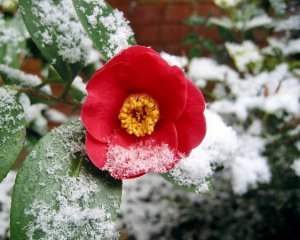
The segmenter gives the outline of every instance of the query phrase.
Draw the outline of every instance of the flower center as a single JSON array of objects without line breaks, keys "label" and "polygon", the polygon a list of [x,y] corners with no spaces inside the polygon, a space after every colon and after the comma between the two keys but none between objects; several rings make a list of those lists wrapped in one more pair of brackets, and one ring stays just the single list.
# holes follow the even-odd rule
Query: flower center
[{"label": "flower center", "polygon": [[138,137],[142,137],[146,135],[146,134],[151,135],[154,130],[154,128],[159,119],[159,110],[158,105],[154,99],[149,96],[145,94],[130,94],[125,100],[121,109],[118,117],[121,122],[121,127],[125,129],[129,134],[133,134]]}]

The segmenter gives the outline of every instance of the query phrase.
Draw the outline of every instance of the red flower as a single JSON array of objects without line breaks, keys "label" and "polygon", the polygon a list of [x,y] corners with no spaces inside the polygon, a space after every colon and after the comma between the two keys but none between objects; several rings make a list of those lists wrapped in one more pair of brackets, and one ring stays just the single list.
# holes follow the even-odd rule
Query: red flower
[{"label": "red flower", "polygon": [[109,171],[112,176],[118,179],[123,179],[136,177],[151,171],[161,173],[167,172],[179,161],[181,157],[189,155],[190,151],[201,143],[205,135],[206,129],[205,118],[203,114],[205,103],[201,91],[189,80],[185,76],[183,71],[175,66],[171,66],[152,49],[140,46],[134,46],[123,51],[94,74],[87,86],[88,95],[81,112],[82,120],[87,130],[86,141],[86,147],[89,158],[100,169]]}]

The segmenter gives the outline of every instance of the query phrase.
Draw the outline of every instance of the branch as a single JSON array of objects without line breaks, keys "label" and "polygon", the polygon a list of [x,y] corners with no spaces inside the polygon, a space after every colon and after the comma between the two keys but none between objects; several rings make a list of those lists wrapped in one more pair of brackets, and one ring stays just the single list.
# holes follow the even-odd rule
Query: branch
[{"label": "branch", "polygon": [[277,140],[273,142],[269,143],[269,146],[275,147],[279,147],[281,145],[285,145],[290,144],[299,140],[300,138],[300,132],[298,132],[298,133],[292,136],[291,136],[288,138]]},{"label": "branch", "polygon": [[16,87],[16,89],[18,92],[22,92],[32,96],[34,96],[41,99],[49,101],[54,101],[59,103],[63,103],[76,107],[80,108],[82,107],[82,103],[72,99],[61,98],[56,96],[50,95],[47,94],[35,88],[25,87],[19,87],[21,88]]}]

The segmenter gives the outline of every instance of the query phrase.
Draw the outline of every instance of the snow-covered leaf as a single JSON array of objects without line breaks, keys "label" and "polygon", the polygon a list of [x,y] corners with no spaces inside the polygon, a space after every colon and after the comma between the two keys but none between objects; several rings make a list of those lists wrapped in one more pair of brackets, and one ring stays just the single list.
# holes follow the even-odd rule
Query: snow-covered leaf
[{"label": "snow-covered leaf", "polygon": [[18,173],[12,199],[11,222],[11,239],[117,239],[118,234],[114,223],[120,203],[121,197],[121,181],[117,181],[112,178],[106,173],[95,168],[88,160],[84,152],[84,141],[85,131],[80,121],[76,120],[65,124],[49,133],[39,141],[28,156]]},{"label": "snow-covered leaf", "polygon": [[[8,66],[1,64],[0,65],[0,75],[3,79],[5,84],[10,85],[14,85],[26,87],[34,87],[42,83],[42,80],[36,75],[29,74],[17,69],[12,68]],[[44,86],[40,89],[47,94],[51,94],[51,89],[49,85]]]},{"label": "snow-covered leaf", "polygon": [[64,0],[60,1],[52,0],[21,0],[20,3],[21,12],[26,26],[31,37],[49,63],[53,65],[65,82],[70,83],[83,66],[84,66],[91,43],[87,37],[77,17],[72,4],[72,0]]},{"label": "snow-covered leaf", "polygon": [[20,68],[20,58],[21,54],[25,52],[26,44],[26,39],[23,27],[22,28],[21,18],[17,17],[5,19],[3,15],[0,12],[0,64],[5,64],[11,66],[15,68]]},{"label": "snow-covered leaf", "polygon": [[235,131],[230,127],[227,126],[219,115],[209,110],[205,110],[205,115],[207,122],[207,132],[202,144],[192,150],[191,155],[181,160],[172,170],[167,173],[162,175],[166,180],[179,187],[188,191],[198,193],[212,191],[211,178],[217,168],[224,166],[228,166],[234,157],[237,149],[237,139]]},{"label": "snow-covered leaf", "polygon": [[0,181],[5,177],[14,164],[22,148],[25,136],[26,128],[26,123],[24,113],[22,106],[18,103],[16,99],[15,92],[9,90],[4,88],[0,88]]},{"label": "snow-covered leaf", "polygon": [[285,13],[285,9],[286,11],[287,6],[285,2],[285,0],[269,0],[270,3],[276,14],[280,15],[284,15]]},{"label": "snow-covered leaf", "polygon": [[115,9],[110,6],[103,0],[73,0],[73,3],[78,16],[83,26],[92,40],[95,46],[101,53],[106,60],[110,59],[119,52],[124,49],[136,43],[134,38],[134,34],[128,24],[128,21],[124,18],[123,13]]}]

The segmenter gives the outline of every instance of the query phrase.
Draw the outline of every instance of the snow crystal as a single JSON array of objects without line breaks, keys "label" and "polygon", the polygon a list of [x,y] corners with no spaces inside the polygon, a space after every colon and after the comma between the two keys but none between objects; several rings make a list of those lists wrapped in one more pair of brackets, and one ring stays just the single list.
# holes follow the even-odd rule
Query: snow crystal
[{"label": "snow crystal", "polygon": [[190,186],[195,186],[198,193],[204,190],[208,190],[208,185],[207,180],[214,174],[214,169],[218,166],[228,165],[230,161],[232,161],[235,156],[238,144],[238,141],[235,133],[231,127],[226,126],[220,116],[206,109],[205,113],[207,124],[207,133],[202,143],[191,152],[190,156],[182,160],[169,172],[174,179],[179,185]]},{"label": "snow crystal", "polygon": [[[51,193],[55,198],[58,207],[54,208],[52,204],[42,200],[35,200],[25,211],[25,215],[33,217],[26,227],[26,232],[28,239],[34,239],[36,232],[44,232],[46,239],[74,239],[80,236],[86,236],[91,239],[117,239],[118,235],[115,224],[112,222],[111,215],[105,205],[99,204],[95,207],[93,207],[95,199],[89,197],[99,194],[103,190],[96,180],[83,169],[84,173],[80,174],[79,177],[70,177],[66,171],[64,161],[59,162],[56,160],[62,153],[69,153],[65,157],[66,159],[75,154],[83,153],[85,146],[78,134],[82,135],[84,129],[79,120],[77,123],[53,130],[51,134],[55,134],[57,141],[47,147],[45,156],[46,160],[39,161],[39,169],[51,179],[58,183],[63,182],[63,184],[59,184],[59,189]],[[109,200],[109,207],[118,205],[118,200],[113,196],[108,196]],[[34,149],[30,155],[32,158],[37,157],[37,153]],[[41,181],[39,185],[42,186],[48,183]],[[58,144],[62,150],[56,149]]]},{"label": "snow crystal", "polygon": [[7,237],[9,225],[10,212],[11,202],[11,194],[12,190],[15,180],[16,176],[16,172],[12,171],[10,171],[6,177],[0,184],[0,239],[1,237],[3,238]]},{"label": "snow crystal", "polygon": [[267,160],[265,157],[261,156],[261,153],[264,148],[265,141],[259,137],[255,137],[248,135],[239,136],[240,141],[240,145],[238,149],[236,156],[231,166],[232,178],[232,182],[234,193],[241,194],[246,192],[250,186],[252,187],[256,187],[258,183],[268,183],[271,178],[271,174]]},{"label": "snow crystal", "polygon": [[[42,83],[42,81],[38,76],[30,74],[24,73],[24,72],[17,69],[14,69],[8,66],[1,64],[0,65],[0,77],[3,73],[4,76],[7,76],[8,79],[17,85],[21,86],[30,87],[34,87]],[[51,94],[51,90],[49,86],[44,86],[41,90],[48,94]]]},{"label": "snow crystal", "polygon": [[235,64],[239,71],[243,72],[247,71],[247,68],[250,63],[253,64],[259,68],[261,63],[263,59],[263,57],[260,53],[258,47],[254,45],[254,43],[250,41],[244,41],[242,44],[230,43],[229,42],[225,43],[226,48],[230,55],[234,60]]},{"label": "snow crystal", "polygon": [[295,160],[291,166],[291,168],[295,171],[296,175],[300,177],[300,159],[296,159],[298,160]]},{"label": "snow crystal", "polygon": [[168,62],[171,66],[177,66],[183,69],[187,66],[188,62],[188,59],[185,57],[183,57],[171,55],[165,52],[161,52],[160,54],[162,58]]},{"label": "snow crystal", "polygon": [[[86,35],[80,22],[79,21],[74,9],[72,2],[72,0],[63,0],[59,1],[49,0],[31,0],[32,7],[33,13],[38,19],[38,21],[34,21],[34,23],[40,30],[36,34],[42,39],[43,43],[43,47],[47,47],[48,45],[52,45],[54,41],[57,43],[58,50],[58,54],[65,60],[71,63],[81,62],[87,58],[87,54],[92,45],[91,41]],[[55,61],[57,59],[52,59]]]},{"label": "snow crystal", "polygon": [[155,146],[151,140],[141,142],[134,144],[127,148],[117,145],[109,147],[106,155],[107,159],[105,165],[102,170],[108,170],[113,177],[117,177],[121,175],[127,177],[134,175],[137,175],[141,172],[146,172],[153,171],[159,173],[165,173],[174,163],[174,155],[173,151],[169,148],[167,144],[163,144]]}]

